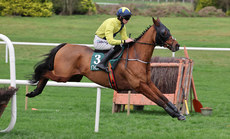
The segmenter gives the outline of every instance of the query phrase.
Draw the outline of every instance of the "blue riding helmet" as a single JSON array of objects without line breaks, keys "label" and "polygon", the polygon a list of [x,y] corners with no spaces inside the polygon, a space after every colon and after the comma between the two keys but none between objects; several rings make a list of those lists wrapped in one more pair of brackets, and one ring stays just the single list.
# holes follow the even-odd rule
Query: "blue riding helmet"
[{"label": "blue riding helmet", "polygon": [[129,20],[129,18],[130,18],[132,14],[130,10],[126,7],[122,7],[118,9],[117,14],[118,17],[121,17],[127,20]]}]

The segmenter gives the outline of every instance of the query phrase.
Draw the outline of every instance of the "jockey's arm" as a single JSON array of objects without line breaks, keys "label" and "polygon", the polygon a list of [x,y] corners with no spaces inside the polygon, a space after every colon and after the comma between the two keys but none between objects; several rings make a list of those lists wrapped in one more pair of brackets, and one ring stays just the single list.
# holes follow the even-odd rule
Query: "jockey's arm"
[{"label": "jockey's arm", "polygon": [[124,27],[121,31],[120,33],[122,41],[123,40],[125,40],[125,43],[128,43],[133,42],[133,39],[129,38],[127,35],[126,31],[126,27],[124,25]]},{"label": "jockey's arm", "polygon": [[127,36],[126,29],[125,25],[121,31],[120,30],[121,40],[118,40],[114,39],[113,35],[114,31],[113,33],[114,28],[113,26],[109,24],[109,25],[106,26],[105,35],[107,40],[109,44],[114,45],[119,45],[123,43],[126,43],[133,42],[133,39],[131,39]]},{"label": "jockey's arm", "polygon": [[124,40],[126,39],[120,40],[118,40],[114,39],[113,35],[114,31],[113,33],[114,27],[114,26],[110,24],[109,23],[106,27],[105,32],[106,40],[107,40],[109,44],[114,45],[121,45],[119,44],[126,42]]}]

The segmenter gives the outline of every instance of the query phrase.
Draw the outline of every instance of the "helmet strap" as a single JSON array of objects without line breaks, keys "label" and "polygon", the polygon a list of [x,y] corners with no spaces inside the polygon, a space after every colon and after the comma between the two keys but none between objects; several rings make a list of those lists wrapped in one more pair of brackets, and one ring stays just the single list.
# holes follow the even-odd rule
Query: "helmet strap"
[{"label": "helmet strap", "polygon": [[124,24],[123,21],[123,17],[121,16],[116,17],[118,18],[118,20],[122,23],[120,24]]}]

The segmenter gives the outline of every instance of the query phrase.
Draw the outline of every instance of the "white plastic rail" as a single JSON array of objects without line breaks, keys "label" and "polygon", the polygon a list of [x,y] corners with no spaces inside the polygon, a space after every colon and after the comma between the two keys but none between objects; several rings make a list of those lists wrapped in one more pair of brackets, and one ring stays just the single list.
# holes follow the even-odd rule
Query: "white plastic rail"
[{"label": "white plastic rail", "polygon": [[[95,130],[93,131],[98,132],[99,130],[99,124],[100,110],[101,94],[101,88],[106,88],[95,83],[80,83],[72,82],[60,83],[52,81],[48,81],[47,84],[47,86],[55,86],[76,87],[93,88],[97,88],[97,94],[96,103],[96,107],[95,124]],[[26,80],[15,80],[16,84],[23,85],[30,85],[30,83]],[[0,79],[0,84],[10,84],[11,82],[11,80],[5,79]]]},{"label": "white plastic rail", "polygon": [[[6,49],[9,50],[9,54],[10,68],[10,86],[17,88],[16,87],[16,81],[15,64],[15,54],[13,45],[9,38],[2,34],[0,34],[0,40],[1,38],[4,42],[5,40],[6,45]],[[16,122],[17,112],[16,96],[16,92],[12,97],[11,104],[11,120],[9,126],[5,129],[0,131],[1,132],[8,132],[12,130],[13,129]],[[7,57],[6,58],[7,60]]]}]

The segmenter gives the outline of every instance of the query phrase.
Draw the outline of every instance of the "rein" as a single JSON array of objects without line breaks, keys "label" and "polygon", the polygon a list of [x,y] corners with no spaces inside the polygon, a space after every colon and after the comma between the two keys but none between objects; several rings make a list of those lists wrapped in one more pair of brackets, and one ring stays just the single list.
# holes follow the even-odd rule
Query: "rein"
[{"label": "rein", "polygon": [[134,42],[141,44],[149,45],[154,46],[157,44],[155,43],[148,43],[135,41]]}]

